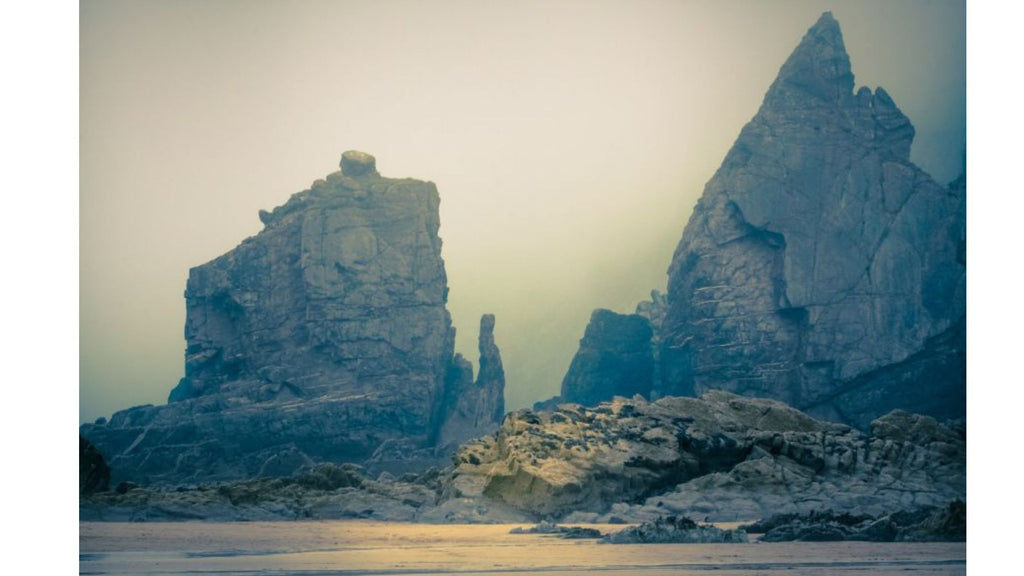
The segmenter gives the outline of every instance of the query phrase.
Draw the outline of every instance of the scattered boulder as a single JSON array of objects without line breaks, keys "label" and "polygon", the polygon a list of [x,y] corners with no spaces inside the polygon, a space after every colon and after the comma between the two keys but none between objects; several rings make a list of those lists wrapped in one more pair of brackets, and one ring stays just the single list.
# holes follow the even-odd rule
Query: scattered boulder
[{"label": "scattered boulder", "polygon": [[564,539],[582,539],[601,538],[602,534],[598,529],[586,527],[571,526],[561,526],[557,524],[545,521],[542,521],[538,524],[530,528],[515,527],[510,530],[510,534],[548,534],[557,535]]},{"label": "scattered boulder", "polygon": [[687,517],[667,516],[616,532],[607,535],[602,538],[602,542],[613,544],[681,543],[699,543],[703,544],[712,543],[744,543],[748,541],[746,533],[741,529],[737,530],[723,529],[709,525],[699,525]]}]

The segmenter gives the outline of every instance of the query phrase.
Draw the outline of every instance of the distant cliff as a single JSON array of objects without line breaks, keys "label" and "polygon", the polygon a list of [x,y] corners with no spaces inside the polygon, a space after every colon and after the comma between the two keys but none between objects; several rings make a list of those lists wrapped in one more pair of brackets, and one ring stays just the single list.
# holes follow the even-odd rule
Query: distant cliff
[{"label": "distant cliff", "polygon": [[477,383],[451,380],[450,373],[465,361],[453,355],[454,331],[446,305],[448,290],[439,234],[439,197],[433,182],[380,177],[373,156],[353,150],[342,155],[341,169],[272,211],[259,213],[266,228],[231,251],[190,271],[185,295],[187,308],[185,377],[171,392],[167,406],[143,406],[116,413],[108,422],[82,426],[81,431],[107,459],[116,479],[174,482],[287,474],[315,462],[362,462],[373,468],[401,471],[447,461],[436,441],[451,445],[494,429],[503,414],[503,377],[499,352],[493,340],[494,317],[488,316],[481,334],[484,371]]},{"label": "distant cliff", "polygon": [[[693,396],[715,389],[779,399],[810,413],[865,429],[874,418],[898,408],[946,419],[965,417],[966,383],[965,356],[966,338],[965,177],[943,187],[908,160],[915,129],[883,89],[856,88],[838,23],[828,12],[812,27],[782,67],[755,117],[746,125],[695,207],[670,264],[667,300],[640,305],[653,326],[651,352],[656,361],[646,396]],[[565,379],[585,389],[577,360]],[[614,394],[630,396],[640,387],[632,383]],[[643,349],[643,338],[633,329],[633,350]],[[589,378],[608,380],[585,365]],[[589,349],[586,336],[577,359]]]}]

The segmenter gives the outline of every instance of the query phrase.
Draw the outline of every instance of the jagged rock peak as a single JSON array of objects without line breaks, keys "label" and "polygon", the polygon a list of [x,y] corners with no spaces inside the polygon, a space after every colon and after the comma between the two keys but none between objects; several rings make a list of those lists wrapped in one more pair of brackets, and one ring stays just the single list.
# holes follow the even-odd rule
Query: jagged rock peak
[{"label": "jagged rock peak", "polygon": [[478,342],[479,355],[479,373],[477,379],[477,387],[487,391],[491,410],[491,416],[493,424],[499,424],[505,413],[504,398],[505,375],[499,348],[496,345],[494,336],[495,318],[494,314],[484,314],[481,318]]},{"label": "jagged rock peak", "polygon": [[368,175],[378,175],[375,164],[375,157],[367,153],[354,150],[350,150],[343,153],[341,158],[340,165],[343,175],[352,177],[356,177]]},{"label": "jagged rock peak", "polygon": [[474,383],[472,365],[460,354],[456,354],[448,369],[444,384],[444,394],[437,420],[438,424],[433,442],[437,446],[444,449],[453,447],[460,443],[493,431],[501,422],[505,412],[504,403],[505,377],[500,352],[494,340],[495,318],[493,314],[484,314],[481,319],[478,341],[480,370]]},{"label": "jagged rock peak", "polygon": [[839,25],[830,12],[825,12],[810,29],[782,67],[766,98],[766,105],[807,105],[808,97],[828,102],[837,102],[852,95],[854,80],[849,57],[846,51]]},{"label": "jagged rock peak", "polygon": [[874,418],[896,408],[947,418],[963,417],[965,394],[963,331],[965,313],[966,271],[959,247],[964,244],[965,189],[940,186],[908,159],[914,128],[883,89],[853,91],[854,81],[837,22],[827,12],[808,32],[781,69],[757,114],[743,129],[719,170],[709,181],[683,233],[669,270],[668,309],[659,337],[658,394],[690,395],[713,389],[777,398],[813,413],[864,428]]}]

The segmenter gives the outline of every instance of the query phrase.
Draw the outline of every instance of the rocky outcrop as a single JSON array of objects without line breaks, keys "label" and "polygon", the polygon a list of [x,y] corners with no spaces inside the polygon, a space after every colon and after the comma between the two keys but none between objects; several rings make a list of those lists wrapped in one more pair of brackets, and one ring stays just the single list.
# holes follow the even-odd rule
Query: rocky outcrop
[{"label": "rocky outcrop", "polygon": [[667,304],[664,295],[654,289],[650,300],[639,303],[634,314],[626,315],[603,309],[594,310],[578,349],[563,380],[560,395],[533,404],[534,411],[555,409],[561,403],[577,403],[592,406],[617,396],[629,397],[638,394],[651,399],[660,397],[656,385],[661,381],[659,360],[661,327],[667,312]]},{"label": "rocky outcrop", "polygon": [[579,348],[562,383],[560,401],[590,405],[612,399],[615,395],[630,396],[637,394],[649,396],[653,380],[654,361],[652,347],[652,332],[649,320],[639,315],[622,315],[603,309],[597,309],[592,314]]},{"label": "rocky outcrop", "polygon": [[80,495],[87,495],[108,490],[110,483],[110,469],[100,452],[86,439],[80,436],[79,466],[80,470]]},{"label": "rocky outcrop", "polygon": [[681,543],[744,543],[748,541],[746,533],[742,530],[724,529],[709,525],[699,525],[687,517],[670,516],[660,517],[653,521],[643,523],[638,526],[627,527],[621,531],[605,535],[602,541],[613,544]]},{"label": "rocky outcrop", "polygon": [[439,406],[445,411],[439,420],[443,423],[433,444],[444,449],[453,448],[461,441],[495,431],[504,414],[504,392],[505,378],[499,350],[495,344],[493,332],[496,318],[490,314],[484,314],[481,319],[479,338],[480,368],[476,381],[473,380],[472,365],[459,354],[455,356],[445,380],[445,399]]},{"label": "rocky outcrop", "polygon": [[[755,117],[745,126],[694,209],[670,264],[666,303],[659,307],[657,297],[637,308],[651,319],[656,349],[655,381],[649,397],[694,396],[716,388],[750,396],[775,398],[819,416],[865,429],[873,419],[898,408],[946,419],[964,418],[966,399],[965,327],[966,323],[965,178],[943,187],[908,160],[915,129],[883,89],[856,88],[838,23],[826,12],[807,34],[782,67]],[[630,397],[635,391],[624,388],[613,393]]]},{"label": "rocky outcrop", "polygon": [[108,455],[118,480],[175,482],[284,475],[317,462],[364,462],[373,469],[420,469],[445,458],[433,442],[446,427],[446,416],[458,412],[463,421],[445,436],[450,444],[491,430],[502,412],[502,384],[488,384],[487,393],[455,411],[451,404],[463,401],[444,387],[453,366],[454,331],[446,305],[448,290],[439,236],[439,196],[433,182],[380,177],[372,155],[349,150],[341,158],[341,171],[330,174],[273,211],[259,213],[265,229],[228,253],[190,271],[186,292],[186,375],[170,394],[169,405],[139,407],[116,413],[109,422],[83,426],[81,432]]},{"label": "rocky outcrop", "polygon": [[388,521],[438,523],[508,523],[529,521],[528,515],[491,503],[463,500],[441,500],[443,473],[434,468],[420,474],[407,473],[397,478],[385,472],[374,478],[368,476],[364,468],[351,464],[317,464],[301,469],[291,476],[205,483],[187,486],[157,486],[135,487],[129,490],[83,495],[79,501],[79,517],[81,521],[116,521],[120,522],[163,521],[268,521],[291,520],[366,519]]},{"label": "rocky outcrop", "polygon": [[805,514],[777,515],[751,526],[745,527],[748,531],[762,533],[761,542],[816,541],[928,542],[949,541],[966,541],[966,504],[960,500],[956,500],[941,508],[933,507],[889,513],[879,517],[836,514],[828,511]]},{"label": "rocky outcrop", "polygon": [[870,436],[848,426],[817,420],[778,401],[750,398],[715,390],[698,398],[671,397],[653,401],[619,398],[592,409],[569,403],[547,412],[517,411],[509,414],[496,434],[462,446],[444,491],[448,498],[477,498],[502,504],[533,515],[573,522],[649,521],[665,515],[680,515],[722,521],[763,518],[781,512],[806,512],[823,509],[875,515],[896,509],[941,505],[966,495],[965,432],[948,428],[929,417],[896,411],[873,422]]},{"label": "rocky outcrop", "polygon": [[854,78],[838,24],[827,12],[810,30],[782,68],[756,116],[744,128],[715,176],[710,180],[687,225],[669,268],[668,311],[662,330],[662,394],[699,394],[712,389],[776,398],[819,415],[865,428],[871,420],[897,407],[949,419],[965,416],[964,322],[965,313],[964,186],[942,187],[908,160],[914,129],[884,90],[854,89]]}]

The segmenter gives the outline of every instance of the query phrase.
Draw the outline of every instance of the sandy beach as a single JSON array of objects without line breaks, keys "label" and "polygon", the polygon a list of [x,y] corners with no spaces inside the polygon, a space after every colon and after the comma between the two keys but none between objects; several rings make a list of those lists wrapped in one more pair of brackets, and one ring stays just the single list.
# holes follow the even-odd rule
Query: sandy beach
[{"label": "sandy beach", "polygon": [[[600,573],[658,575],[715,573],[720,575],[785,574],[912,574],[949,575],[966,573],[966,543],[759,543],[753,538],[749,544],[676,544],[610,545],[591,540],[566,540],[548,535],[509,534],[514,525],[434,525],[355,521],[208,523],[79,523],[79,574],[124,575],[128,574],[307,575],[527,574],[531,575]],[[622,529],[622,525],[590,525],[605,533]]]}]

